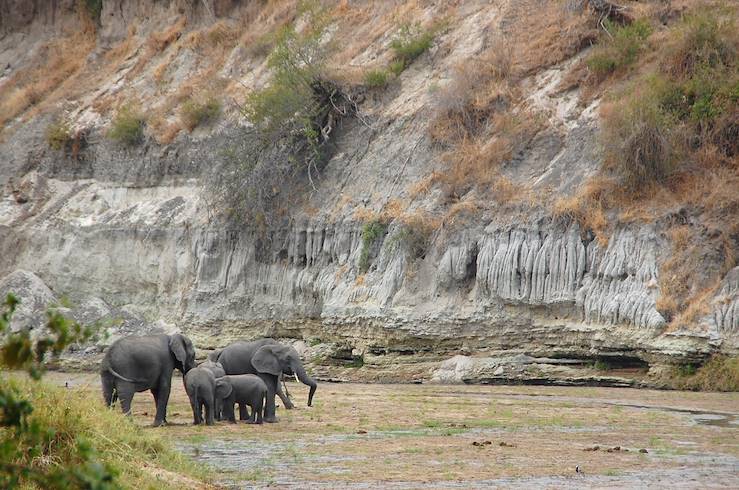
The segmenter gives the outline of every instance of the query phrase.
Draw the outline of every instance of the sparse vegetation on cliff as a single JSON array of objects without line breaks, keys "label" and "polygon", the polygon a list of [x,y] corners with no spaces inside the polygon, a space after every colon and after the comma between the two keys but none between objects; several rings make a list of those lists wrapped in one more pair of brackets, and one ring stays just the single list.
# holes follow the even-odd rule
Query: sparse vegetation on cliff
[{"label": "sparse vegetation on cliff", "polygon": [[182,105],[181,112],[181,118],[186,128],[191,131],[199,125],[206,124],[215,120],[219,115],[221,111],[221,103],[215,96],[209,96],[203,100],[192,99],[187,101]]},{"label": "sparse vegetation on cliff", "polygon": [[119,109],[114,118],[108,131],[108,137],[125,145],[131,146],[136,145],[142,142],[144,135],[145,117],[139,109],[131,105],[124,105]]}]

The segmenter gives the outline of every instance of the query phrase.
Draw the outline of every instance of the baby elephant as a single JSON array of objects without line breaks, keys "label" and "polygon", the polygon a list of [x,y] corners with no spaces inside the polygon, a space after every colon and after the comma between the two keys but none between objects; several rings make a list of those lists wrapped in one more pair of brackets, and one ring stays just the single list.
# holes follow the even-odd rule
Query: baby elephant
[{"label": "baby elephant", "polygon": [[[234,404],[239,403],[240,419],[252,423],[263,424],[263,411],[265,398],[267,394],[267,387],[264,381],[258,376],[251,374],[245,374],[241,375],[228,375],[218,379],[232,389],[222,397],[223,401],[223,414],[224,418],[235,424]],[[251,415],[247,418],[246,405],[251,406]],[[219,390],[219,397],[221,393]]]},{"label": "baby elephant", "polygon": [[216,406],[215,400],[219,397],[225,397],[231,390],[230,386],[222,382],[219,383],[211,370],[204,367],[197,367],[192,369],[185,375],[184,382],[193,412],[194,424],[199,424],[203,422],[203,407],[205,411],[205,421],[207,425],[213,425]]}]

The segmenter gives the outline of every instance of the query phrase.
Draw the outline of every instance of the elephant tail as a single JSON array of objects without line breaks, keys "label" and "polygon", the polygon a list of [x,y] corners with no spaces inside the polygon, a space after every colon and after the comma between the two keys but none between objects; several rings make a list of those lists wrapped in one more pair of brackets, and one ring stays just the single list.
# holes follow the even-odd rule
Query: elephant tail
[{"label": "elephant tail", "polygon": [[112,367],[108,366],[107,369],[113,376],[121,380],[132,383],[142,383],[143,381],[128,378],[123,376],[115,371]]}]

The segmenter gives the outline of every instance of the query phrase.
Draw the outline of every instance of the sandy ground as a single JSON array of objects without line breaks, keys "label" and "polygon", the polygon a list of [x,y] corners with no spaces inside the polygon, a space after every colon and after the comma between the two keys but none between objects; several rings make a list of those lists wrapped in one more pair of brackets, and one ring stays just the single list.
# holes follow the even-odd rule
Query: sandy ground
[{"label": "sandy ground", "polygon": [[[297,409],[278,408],[279,423],[259,426],[221,422],[212,427],[192,425],[192,414],[179,376],[173,382],[166,427],[150,429],[164,433],[179,450],[191,456],[196,464],[209,464],[217,469],[221,486],[236,488],[487,488],[739,488],[739,393],[722,394],[604,388],[517,386],[480,386],[320,384],[312,407],[306,407],[307,387],[294,383],[287,383]],[[50,373],[47,380],[101,397],[98,377],[93,374]],[[153,421],[154,403],[148,391],[134,397],[135,422],[147,426]]]}]

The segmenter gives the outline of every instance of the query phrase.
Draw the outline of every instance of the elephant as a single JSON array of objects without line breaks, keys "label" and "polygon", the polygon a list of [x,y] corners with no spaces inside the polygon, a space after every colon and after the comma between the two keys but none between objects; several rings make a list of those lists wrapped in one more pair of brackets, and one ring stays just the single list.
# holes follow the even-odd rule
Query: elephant
[{"label": "elephant", "polygon": [[[210,371],[214,375],[215,379],[225,376],[225,372],[222,365],[215,361],[208,359],[200,364],[198,367]],[[214,418],[217,420],[222,420],[222,411],[221,400],[216,396],[215,403],[215,411]]]},{"label": "elephant", "polygon": [[282,345],[270,337],[253,341],[238,341],[233,343],[221,350],[217,357],[217,361],[222,364],[227,375],[244,374],[256,374],[266,383],[268,391],[265,405],[264,422],[277,422],[276,414],[275,395],[279,394],[287,408],[292,408],[292,404],[282,393],[279,384],[280,377],[283,373],[289,376],[296,375],[301,382],[309,386],[308,406],[310,406],[317,387],[316,381],[307,375],[297,352],[293,347]]},{"label": "elephant", "polygon": [[[252,374],[244,374],[242,375],[228,375],[218,379],[217,393],[223,404],[223,414],[225,419],[235,424],[234,404],[239,403],[240,420],[244,420],[248,423],[263,424],[263,415],[264,403],[268,390],[266,383],[259,376]],[[249,405],[251,409],[251,416],[247,412],[246,405]]]},{"label": "elephant", "polygon": [[221,393],[217,389],[216,378],[211,370],[201,365],[188,371],[184,378],[184,383],[190,402],[193,413],[194,421],[195,426],[203,422],[203,407],[205,414],[205,423],[213,426],[215,413],[217,409],[216,400],[220,397],[227,396],[225,383],[220,385]]},{"label": "elephant", "polygon": [[114,342],[107,351],[102,362],[100,371],[103,395],[106,405],[110,406],[120,397],[122,412],[130,415],[131,403],[135,393],[150,390],[155,399],[156,413],[153,425],[158,427],[166,422],[166,411],[171,388],[171,378],[175,368],[186,374],[195,366],[195,350],[189,338],[181,334],[165,335],[157,335],[124,337]]},{"label": "elephant", "polygon": [[226,373],[221,364],[215,361],[209,359],[197,366],[211,371],[216,378],[223,377]]}]

